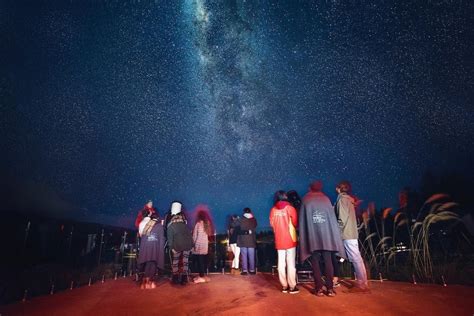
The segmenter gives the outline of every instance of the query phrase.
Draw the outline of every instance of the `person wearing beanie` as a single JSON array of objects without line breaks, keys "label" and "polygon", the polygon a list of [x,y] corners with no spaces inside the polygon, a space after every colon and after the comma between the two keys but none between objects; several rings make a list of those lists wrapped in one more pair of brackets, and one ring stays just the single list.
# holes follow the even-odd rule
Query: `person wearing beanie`
[{"label": "person wearing beanie", "polygon": [[288,198],[285,191],[277,191],[274,196],[274,205],[270,212],[270,223],[273,229],[275,238],[275,248],[277,249],[278,257],[278,272],[280,284],[282,285],[282,292],[285,293],[295,294],[300,292],[296,286],[296,268],[295,264],[297,240],[296,227],[298,222],[297,213],[294,207],[288,202]]},{"label": "person wearing beanie", "polygon": [[237,239],[237,246],[241,249],[242,265],[242,270],[241,275],[256,274],[255,259],[256,237],[256,232],[257,222],[250,208],[244,208],[242,217],[239,221],[240,231],[239,235]]},{"label": "person wearing beanie", "polygon": [[[190,252],[193,247],[193,239],[192,234],[187,225],[187,220],[185,215],[182,210],[182,203],[178,201],[174,201],[171,205],[170,216],[167,222],[167,233],[168,244],[172,258],[172,283],[185,285],[187,282],[188,265]],[[178,264],[182,262],[181,266]]]}]

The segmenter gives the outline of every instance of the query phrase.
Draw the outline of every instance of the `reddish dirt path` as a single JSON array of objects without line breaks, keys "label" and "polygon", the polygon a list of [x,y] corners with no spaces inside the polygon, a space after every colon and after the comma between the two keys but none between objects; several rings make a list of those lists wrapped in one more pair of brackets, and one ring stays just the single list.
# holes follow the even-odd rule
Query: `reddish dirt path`
[{"label": "reddish dirt path", "polygon": [[58,293],[51,296],[38,297],[25,302],[0,307],[0,316],[17,315],[194,315],[306,315],[312,314],[325,315],[460,315],[472,316],[474,312],[474,287],[452,285],[445,287],[438,285],[427,285],[392,282],[371,282],[372,294],[349,294],[344,287],[338,288],[336,297],[316,297],[309,292],[310,284],[301,285],[299,294],[292,295],[280,293],[277,277],[270,274],[259,274],[255,276],[225,275],[211,275],[211,283],[183,286],[172,286],[169,281],[161,280],[156,290],[140,290],[131,279],[108,280],[104,284],[100,283]]}]

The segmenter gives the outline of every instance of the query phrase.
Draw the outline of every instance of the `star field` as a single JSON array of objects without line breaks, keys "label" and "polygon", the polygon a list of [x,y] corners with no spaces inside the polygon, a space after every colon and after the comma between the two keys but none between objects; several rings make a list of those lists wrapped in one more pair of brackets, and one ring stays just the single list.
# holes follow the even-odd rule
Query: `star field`
[{"label": "star field", "polygon": [[201,202],[210,206],[219,229],[223,229],[226,214],[239,213],[246,205],[254,209],[261,226],[267,226],[272,194],[279,189],[295,189],[302,195],[311,179],[321,178],[329,195],[334,198],[334,185],[343,178],[352,181],[355,193],[366,202],[375,201],[378,206],[396,206],[397,192],[405,185],[416,186],[425,170],[440,172],[453,170],[472,175],[473,106],[472,3],[464,1],[417,3],[382,2],[364,4],[342,1],[221,1],[186,0],[182,1],[118,1],[3,3],[0,12],[1,60],[0,80],[2,149],[1,170],[6,176],[4,209],[33,208],[77,218],[130,226],[133,217],[147,199],[152,198],[162,214],[173,199],[180,199],[189,210]]}]

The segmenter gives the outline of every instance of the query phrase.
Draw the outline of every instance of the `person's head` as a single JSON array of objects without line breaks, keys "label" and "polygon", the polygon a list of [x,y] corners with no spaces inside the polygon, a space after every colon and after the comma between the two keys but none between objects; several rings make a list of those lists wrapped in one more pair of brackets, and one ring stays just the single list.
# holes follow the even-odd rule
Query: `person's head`
[{"label": "person's head", "polygon": [[146,202],[146,207],[148,208],[152,208],[153,206],[153,201],[152,200],[148,200],[147,204]]},{"label": "person's head", "polygon": [[323,184],[321,180],[317,180],[310,183],[309,190],[312,192],[321,192],[323,187]]},{"label": "person's head", "polygon": [[288,201],[288,197],[285,191],[281,190],[277,191],[276,191],[274,195],[274,204],[281,201]]},{"label": "person's head", "polygon": [[151,216],[153,213],[150,209],[146,208],[147,209],[143,209],[142,214],[143,218],[147,217],[151,217]]},{"label": "person's head", "polygon": [[336,187],[336,191],[339,193],[350,193],[352,188],[350,182],[346,180],[339,182]]},{"label": "person's head", "polygon": [[247,207],[243,209],[243,214],[251,214],[252,212],[250,208]]},{"label": "person's head", "polygon": [[182,203],[178,201],[173,201],[171,205],[171,211],[170,209],[171,215],[175,215],[179,213],[181,213],[182,209]]},{"label": "person's head", "polygon": [[199,210],[197,213],[196,220],[196,222],[201,221],[205,221],[203,222],[209,221],[209,216],[207,212],[203,210]]}]

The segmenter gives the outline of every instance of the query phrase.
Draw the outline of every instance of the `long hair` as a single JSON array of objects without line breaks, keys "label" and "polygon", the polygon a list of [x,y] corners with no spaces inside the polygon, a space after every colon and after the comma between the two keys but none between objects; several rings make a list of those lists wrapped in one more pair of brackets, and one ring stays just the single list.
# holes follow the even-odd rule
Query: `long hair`
[{"label": "long hair", "polygon": [[213,225],[210,217],[208,213],[204,210],[199,210],[196,217],[196,221],[195,224],[196,224],[201,221],[203,222],[205,233],[209,236],[213,234]]}]

